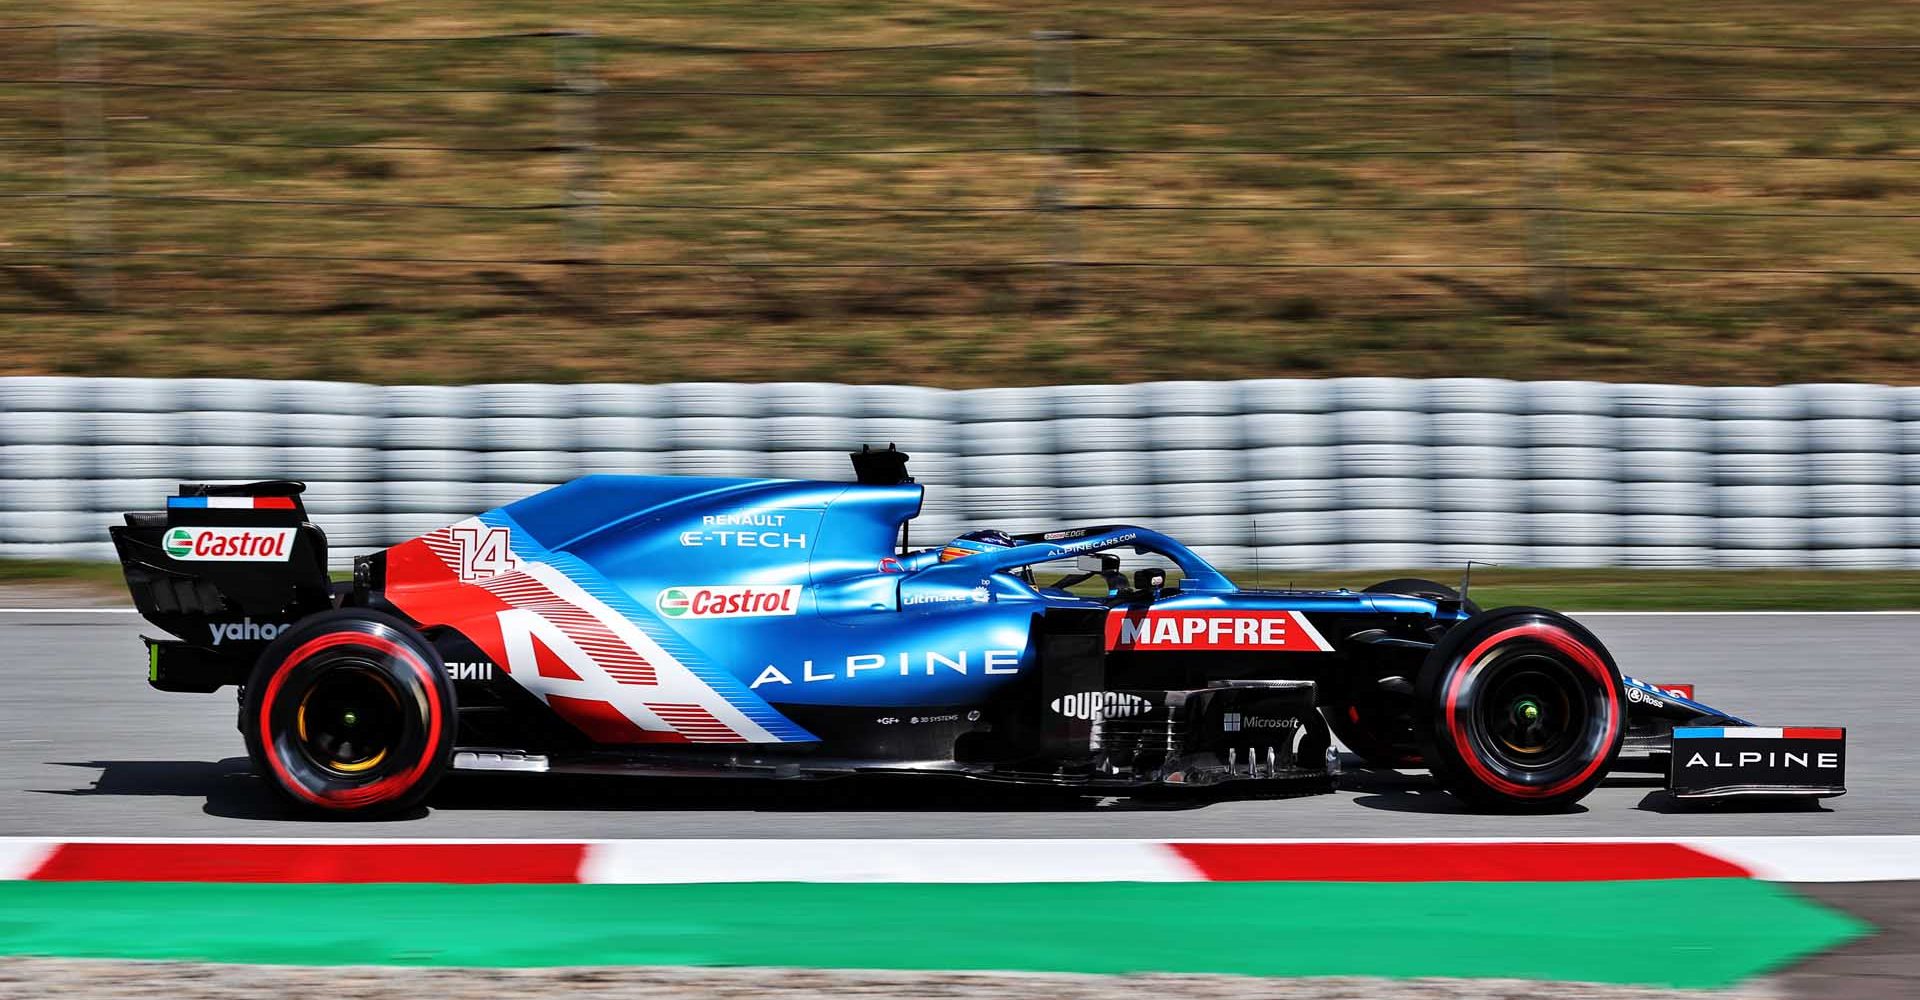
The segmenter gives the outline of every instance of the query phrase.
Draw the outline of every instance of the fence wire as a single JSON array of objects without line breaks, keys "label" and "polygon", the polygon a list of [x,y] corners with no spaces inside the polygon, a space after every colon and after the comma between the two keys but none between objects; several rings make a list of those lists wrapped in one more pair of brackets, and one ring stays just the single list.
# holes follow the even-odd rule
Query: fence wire
[{"label": "fence wire", "polygon": [[[595,144],[591,147],[597,154],[651,157],[835,157],[1069,153],[1083,155],[1234,157],[1327,157],[1331,158],[1548,156],[1673,158],[1702,160],[1920,163],[1920,156],[1866,154],[1731,152],[1576,147],[1540,148],[1489,146],[1424,149],[1356,149],[1159,147],[1003,145],[920,147],[847,147],[832,149],[624,147]],[[0,145],[54,145],[72,143],[199,148],[338,150],[377,152],[418,152],[525,155],[578,152],[581,147],[556,143],[529,145],[468,145],[177,140],[108,136],[0,136]]]},{"label": "fence wire", "polygon": [[[1549,115],[1558,106],[1668,105],[1903,114],[1920,105],[1920,98],[1791,93],[1618,92],[1525,83],[1497,89],[1262,89],[1116,88],[1030,79],[1024,87],[775,87],[644,85],[598,78],[590,65],[563,72],[524,66],[529,82],[508,85],[263,83],[210,79],[133,79],[70,67],[64,45],[80,39],[96,61],[101,40],[151,37],[226,45],[401,47],[570,43],[583,40],[612,51],[733,58],[761,56],[821,57],[1064,46],[1167,48],[1218,46],[1398,50],[1404,47],[1502,46],[1514,52],[1551,52],[1552,48],[1851,55],[1879,59],[1920,52],[1920,44],[1681,40],[1598,36],[1423,34],[1326,36],[1104,34],[1066,31],[870,45],[743,45],[607,36],[568,30],[421,36],[288,35],[123,28],[80,23],[0,24],[8,37],[44,32],[62,41],[59,73],[0,77],[0,92],[137,92],[315,97],[560,97],[578,100],[565,138],[539,142],[464,143],[173,138],[117,134],[68,118],[60,135],[0,135],[0,145],[60,147],[72,175],[108,148],[335,151],[565,158],[574,180],[565,199],[506,203],[466,200],[352,199],[114,189],[110,177],[73,178],[60,190],[0,192],[11,203],[230,205],[375,212],[566,213],[577,244],[564,255],[506,257],[159,249],[112,245],[104,213],[72,245],[0,248],[9,257],[104,261],[138,258],[686,270],[860,270],[1072,267],[1084,269],[1530,271],[1907,277],[1920,272],[1896,267],[1814,267],[1567,261],[1560,250],[1530,248],[1527,262],[1354,260],[1350,261],[1126,259],[1079,253],[1077,239],[1055,239],[1028,258],[744,261],[724,257],[660,262],[600,259],[591,243],[603,240],[597,213],[742,214],[849,221],[949,217],[1044,216],[1066,227],[1096,215],[1190,215],[1203,218],[1365,215],[1427,217],[1479,213],[1550,217],[1740,220],[1913,221],[1920,212],[1751,210],[1563,204],[1550,188],[1541,200],[1468,199],[1440,204],[1355,204],[1318,200],[1293,205],[1079,199],[1058,196],[1076,164],[1098,158],[1297,159],[1593,158],[1743,162],[1905,164],[1920,158],[1888,152],[1807,150],[1763,151],[1560,145],[1552,134],[1524,141],[1431,148],[1235,147],[1083,143],[1074,124],[1115,104],[1178,107],[1256,103],[1417,106],[1461,102],[1518,103]],[[634,200],[591,190],[607,170],[589,166],[596,157],[715,159],[736,158],[967,157],[995,155],[1049,157],[1055,175],[1030,202],[1015,204],[914,204]],[[657,99],[709,102],[921,102],[1000,109],[1031,105],[1055,120],[1038,142],[836,147],[781,144],[715,147],[643,146],[604,141],[595,135],[592,101]]]}]

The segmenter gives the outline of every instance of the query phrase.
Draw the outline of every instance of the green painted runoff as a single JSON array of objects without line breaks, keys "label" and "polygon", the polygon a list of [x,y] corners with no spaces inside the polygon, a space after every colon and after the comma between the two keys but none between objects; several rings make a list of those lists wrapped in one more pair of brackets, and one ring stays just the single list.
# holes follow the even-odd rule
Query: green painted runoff
[{"label": "green painted runoff", "polygon": [[1738,879],[1589,883],[1228,883],[519,885],[95,883],[0,882],[0,954],[285,964],[391,964],[448,966],[737,965],[883,969],[1226,973],[1265,976],[1510,977],[1702,987],[1724,986],[1865,934],[1868,926],[1769,883]]}]

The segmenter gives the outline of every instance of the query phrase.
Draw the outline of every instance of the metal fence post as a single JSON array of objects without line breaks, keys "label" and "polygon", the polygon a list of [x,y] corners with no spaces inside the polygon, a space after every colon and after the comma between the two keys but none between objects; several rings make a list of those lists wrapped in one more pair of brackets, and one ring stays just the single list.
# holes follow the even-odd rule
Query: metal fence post
[{"label": "metal fence post", "polygon": [[1074,42],[1080,35],[1071,31],[1035,31],[1034,84],[1037,147],[1050,152],[1051,172],[1042,177],[1035,198],[1037,207],[1054,217],[1051,263],[1055,274],[1057,307],[1071,310],[1077,297],[1075,269],[1079,255],[1080,242],[1075,209],[1070,199],[1075,154],[1081,148],[1074,83]]},{"label": "metal fence post", "polygon": [[[1564,315],[1568,306],[1568,292],[1562,254],[1562,239],[1558,192],[1559,168],[1553,152],[1522,153],[1531,162],[1518,175],[1529,178],[1535,194],[1522,200],[1526,206],[1526,247],[1531,298],[1536,308],[1549,315]],[[1510,46],[1510,77],[1516,142],[1524,149],[1553,150],[1558,142],[1553,103],[1554,72],[1551,36],[1515,37]]]},{"label": "metal fence post", "polygon": [[61,25],[55,28],[62,111],[62,155],[70,245],[76,256],[72,270],[77,298],[87,309],[106,310],[113,308],[115,295],[112,260],[111,220],[107,171],[106,128],[98,34],[90,25]]},{"label": "metal fence post", "polygon": [[564,31],[555,33],[552,47],[555,88],[561,102],[558,131],[568,159],[565,230],[568,260],[574,264],[575,285],[586,301],[597,303],[603,288],[600,264],[603,241],[598,170],[596,155],[597,96],[600,90],[591,31]]}]

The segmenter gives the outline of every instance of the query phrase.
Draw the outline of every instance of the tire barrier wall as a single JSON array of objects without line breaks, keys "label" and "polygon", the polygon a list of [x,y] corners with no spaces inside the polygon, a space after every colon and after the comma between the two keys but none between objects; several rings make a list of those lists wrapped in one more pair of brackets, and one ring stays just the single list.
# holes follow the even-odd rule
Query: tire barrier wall
[{"label": "tire barrier wall", "polygon": [[330,536],[336,569],[355,556],[589,472],[851,479],[845,452],[861,443],[899,443],[929,495],[912,540],[929,545],[975,525],[1023,531],[1067,524],[1128,520],[1168,531],[1227,568],[1430,568],[1476,559],[1521,566],[1920,568],[1920,387],[1824,384],[1757,388],[1454,379],[1351,378],[950,390],[815,383],[762,384],[377,386],[310,381],[0,378],[0,558],[112,560],[105,529],[123,510],[156,509],[179,482],[293,478],[309,482],[308,507]]}]

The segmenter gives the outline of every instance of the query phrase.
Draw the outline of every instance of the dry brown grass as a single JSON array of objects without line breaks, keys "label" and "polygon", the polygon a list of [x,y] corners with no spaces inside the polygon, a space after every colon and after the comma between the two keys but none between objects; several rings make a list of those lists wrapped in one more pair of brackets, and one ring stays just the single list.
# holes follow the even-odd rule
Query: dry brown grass
[{"label": "dry brown grass", "polygon": [[[1566,273],[1567,311],[1543,310],[1526,263],[1920,272],[1916,219],[1557,215],[1551,259],[1516,204],[1641,211],[1920,215],[1920,185],[1909,162],[1512,155],[1522,145],[1718,153],[1920,157],[1920,107],[1554,101],[1551,133],[1515,130],[1515,100],[1141,99],[1087,96],[1078,101],[1081,142],[1107,148],[1263,151],[1261,155],[1034,154],[600,155],[593,187],[608,202],[584,244],[561,210],[511,212],[122,201],[106,213],[114,249],[174,253],[562,260],[584,246],[604,262],[715,264],[701,269],[139,257],[113,262],[114,313],[81,311],[96,271],[55,256],[11,255],[0,269],[0,373],[296,375],[388,381],[825,378],[961,385],[1264,375],[1401,374],[1757,382],[1832,380],[1920,381],[1920,294],[1913,277],[1590,270]],[[308,6],[97,0],[58,13],[109,25],[270,34],[426,35],[573,27],[596,30],[600,80],[618,89],[1021,91],[1031,82],[1030,29],[1062,25],[1093,33],[1213,35],[1553,34],[1557,91],[1904,101],[1920,54],[1641,48],[1574,44],[1572,36],[1874,44],[1914,37],[1896,5],[1848,5],[1808,23],[1803,6],[1778,0],[1583,3],[1152,5],[1120,0],[1048,9],[961,0],[919,4],[598,3],[568,7],[504,0],[463,5],[361,2]],[[114,193],[386,202],[565,203],[571,167],[565,156],[393,150],[118,144],[108,156]],[[113,137],[171,142],[526,146],[565,140],[564,96],[433,93],[361,95],[108,90],[105,107]],[[620,149],[904,150],[1034,143],[1032,100],[805,100],[606,94],[593,103],[595,141]],[[1091,42],[1076,45],[1078,84],[1101,92],[1504,92],[1513,82],[1504,41],[1287,46]],[[102,45],[110,78],[255,86],[484,87],[552,82],[550,42],[377,46],[119,36]],[[67,250],[95,205],[7,200],[0,250]],[[769,46],[1011,40],[977,47],[850,54],[722,54],[651,51],[646,40]],[[63,112],[57,89],[0,85],[0,133],[57,138]],[[1080,261],[1393,264],[1396,268],[1054,270],[1005,264],[1047,262],[1067,240]],[[59,145],[4,146],[0,194],[63,190]],[[913,208],[1029,206],[1050,182],[1080,205],[1171,204],[1173,211],[1089,211],[1061,214],[925,214]],[[46,34],[0,34],[0,75],[38,79],[59,74]],[[777,265],[969,262],[912,269],[783,269]],[[847,212],[780,211],[795,205],[853,207]],[[773,208],[694,212],[714,203]]]}]

